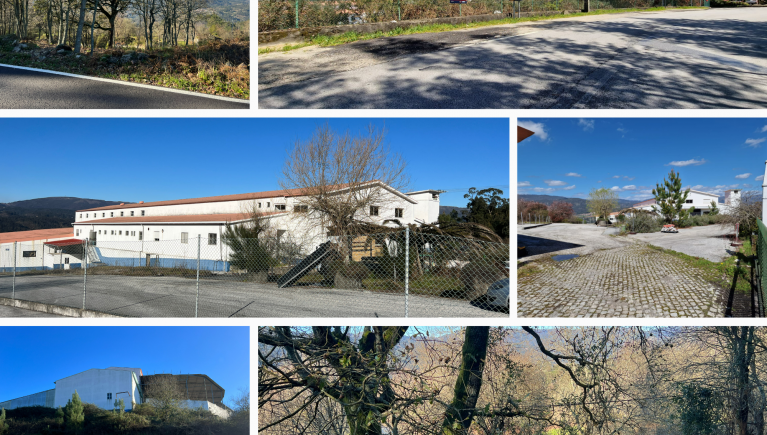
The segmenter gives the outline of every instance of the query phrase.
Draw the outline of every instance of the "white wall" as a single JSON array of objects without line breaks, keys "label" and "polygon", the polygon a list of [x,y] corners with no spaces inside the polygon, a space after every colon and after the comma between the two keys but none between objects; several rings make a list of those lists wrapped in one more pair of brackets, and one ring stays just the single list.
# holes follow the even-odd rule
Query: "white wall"
[{"label": "white wall", "polygon": [[[83,402],[93,404],[103,409],[114,409],[114,400],[121,398],[125,401],[126,410],[133,409],[133,403],[139,398],[134,397],[135,385],[131,369],[91,369],[56,381],[54,407],[65,406],[76,390]],[[106,398],[108,393],[112,394],[111,399]]]},{"label": "white wall", "polygon": [[[47,239],[34,241],[18,242],[16,246],[16,265],[17,271],[23,271],[31,269],[40,269],[43,267],[47,270],[58,268],[60,264],[67,270],[70,265],[79,264],[83,261],[81,257],[56,251],[55,247],[43,245],[47,241],[53,241],[61,239]],[[0,244],[0,270],[14,267],[14,242]],[[35,251],[35,257],[24,257],[24,251]]]}]

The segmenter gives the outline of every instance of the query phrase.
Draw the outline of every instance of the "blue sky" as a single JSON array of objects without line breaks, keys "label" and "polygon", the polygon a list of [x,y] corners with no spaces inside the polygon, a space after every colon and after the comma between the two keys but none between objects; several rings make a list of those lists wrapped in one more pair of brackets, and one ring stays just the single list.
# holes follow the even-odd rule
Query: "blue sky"
[{"label": "blue sky", "polygon": [[518,145],[518,194],[541,194],[585,198],[591,189],[605,187],[617,191],[620,198],[638,200],[653,198],[651,190],[666,177],[671,169],[680,173],[684,187],[723,195],[724,190],[738,188],[748,190],[761,188],[767,156],[767,119],[681,119],[677,118],[559,119],[519,119],[518,124],[537,133]]},{"label": "blue sky", "polygon": [[[274,190],[279,189],[278,181],[289,148],[298,140],[306,140],[326,119],[299,118],[173,119],[4,119],[0,120],[0,136],[2,187],[0,191],[0,203],[51,196],[68,196],[117,201],[144,202]],[[412,190],[433,189],[449,190],[441,199],[441,205],[465,206],[463,196],[470,187],[497,187],[509,194],[509,122],[507,118],[485,119],[381,119],[352,118],[327,120],[333,129],[354,134],[363,133],[370,124],[388,129],[387,140],[392,149],[402,155],[408,164]]]},{"label": "blue sky", "polygon": [[106,368],[112,366],[141,368],[144,374],[171,373],[206,374],[225,389],[225,403],[239,395],[241,390],[249,388],[249,327],[55,327],[25,327],[0,327],[2,342],[0,369],[4,379],[0,383],[0,401],[16,398],[54,388],[56,380],[93,368]]}]

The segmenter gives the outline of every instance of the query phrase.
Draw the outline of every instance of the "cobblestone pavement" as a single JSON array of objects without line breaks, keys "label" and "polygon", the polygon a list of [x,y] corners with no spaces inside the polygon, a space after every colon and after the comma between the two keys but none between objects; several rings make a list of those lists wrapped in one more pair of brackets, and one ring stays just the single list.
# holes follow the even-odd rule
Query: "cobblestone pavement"
[{"label": "cobblestone pavement", "polygon": [[518,317],[724,317],[727,297],[727,291],[702,279],[679,259],[651,248],[639,241],[624,246],[598,251],[591,254],[560,262],[544,261],[535,263],[543,269],[518,280]]}]

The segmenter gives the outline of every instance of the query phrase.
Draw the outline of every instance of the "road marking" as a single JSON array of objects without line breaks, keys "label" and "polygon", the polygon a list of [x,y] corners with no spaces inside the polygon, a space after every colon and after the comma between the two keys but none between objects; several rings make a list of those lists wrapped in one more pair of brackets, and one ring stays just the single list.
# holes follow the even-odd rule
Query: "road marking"
[{"label": "road marking", "polygon": [[6,64],[0,63],[0,67],[5,67],[44,73],[64,76],[69,77],[99,81],[115,84],[145,88],[156,90],[176,93],[205,98],[214,99],[250,105],[250,100],[245,100],[229,97],[204,94],[195,92],[164,87],[117,80],[98,77],[79,75],[70,73],[55,71]]}]

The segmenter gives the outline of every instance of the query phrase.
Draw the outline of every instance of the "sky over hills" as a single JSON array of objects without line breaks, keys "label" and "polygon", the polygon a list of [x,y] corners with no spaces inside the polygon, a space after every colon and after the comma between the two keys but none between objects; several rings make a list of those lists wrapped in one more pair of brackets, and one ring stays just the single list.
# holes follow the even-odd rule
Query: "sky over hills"
[{"label": "sky over hills", "polygon": [[761,190],[767,156],[767,119],[685,119],[655,118],[617,119],[523,119],[518,124],[537,133],[518,145],[518,194],[544,194],[580,198],[586,198],[591,189],[605,187],[616,191],[621,199],[640,200],[652,198],[651,190],[666,177],[671,169],[680,173],[684,187],[721,195],[728,189]]}]

